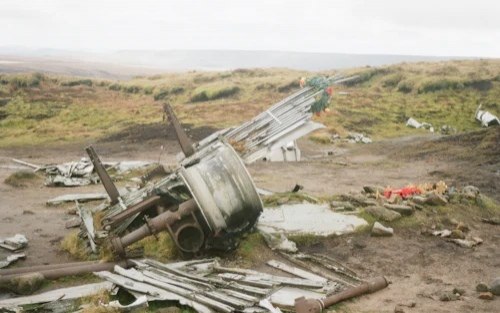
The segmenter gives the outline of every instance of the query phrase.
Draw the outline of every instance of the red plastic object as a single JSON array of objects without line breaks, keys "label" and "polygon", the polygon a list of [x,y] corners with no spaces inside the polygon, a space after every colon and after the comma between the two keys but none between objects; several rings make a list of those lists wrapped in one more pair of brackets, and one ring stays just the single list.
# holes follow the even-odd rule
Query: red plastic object
[{"label": "red plastic object", "polygon": [[414,186],[410,186],[399,189],[386,189],[384,192],[384,197],[389,198],[394,194],[398,195],[404,199],[405,199],[416,194],[420,194],[422,193],[420,189]]}]

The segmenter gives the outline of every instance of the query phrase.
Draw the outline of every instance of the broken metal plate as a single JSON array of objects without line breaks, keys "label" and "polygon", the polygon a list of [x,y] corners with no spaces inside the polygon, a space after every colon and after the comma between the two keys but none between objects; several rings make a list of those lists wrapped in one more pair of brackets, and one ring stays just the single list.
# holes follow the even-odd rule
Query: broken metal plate
[{"label": "broken metal plate", "polygon": [[265,208],[258,221],[258,228],[270,233],[284,233],[288,235],[292,234],[297,235],[308,234],[324,236],[333,235],[340,235],[354,232],[357,228],[368,224],[364,219],[351,215],[346,215],[334,212],[330,209],[328,204],[320,205],[305,203],[300,204],[286,205],[272,208]]},{"label": "broken metal plate", "polygon": [[19,253],[21,254],[15,254],[7,256],[8,257],[4,260],[1,260],[0,263],[0,268],[4,268],[15,262],[20,259],[23,259],[27,256],[23,253]]},{"label": "broken metal plate", "polygon": [[28,240],[24,235],[20,234],[16,234],[15,236],[7,238],[1,239],[0,240],[0,247],[4,248],[11,251],[16,251],[21,249],[27,246],[28,242]]}]

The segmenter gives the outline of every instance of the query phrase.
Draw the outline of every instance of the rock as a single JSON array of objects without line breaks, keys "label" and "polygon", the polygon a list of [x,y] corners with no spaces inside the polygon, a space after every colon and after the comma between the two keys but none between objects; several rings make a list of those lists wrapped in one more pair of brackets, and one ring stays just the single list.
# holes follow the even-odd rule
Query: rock
[{"label": "rock", "polygon": [[426,198],[425,203],[426,204],[438,206],[446,205],[448,202],[448,201],[444,196],[436,194],[431,194]]},{"label": "rock", "polygon": [[35,213],[33,211],[29,210],[23,210],[22,214],[25,215],[34,215]]},{"label": "rock", "polygon": [[427,199],[427,198],[422,196],[416,195],[411,198],[411,199],[414,203],[418,204],[422,205],[420,204],[425,204],[425,203]]},{"label": "rock", "polygon": [[460,296],[465,294],[465,289],[459,288],[454,288],[452,292],[455,294],[459,294]]},{"label": "rock", "polygon": [[331,201],[330,203],[331,207],[337,211],[345,210],[346,211],[353,211],[355,210],[355,206],[350,202],[346,201]]},{"label": "rock", "polygon": [[489,290],[488,286],[484,283],[480,282],[482,283],[479,283],[476,287],[476,291],[479,292],[488,292]]},{"label": "rock", "polygon": [[460,296],[451,292],[445,292],[441,294],[439,298],[440,301],[454,301],[458,300]]},{"label": "rock", "polygon": [[495,295],[500,296],[500,277],[496,277],[492,282],[490,285],[490,291]]},{"label": "rock", "polygon": [[351,202],[351,203],[363,206],[366,206],[365,203],[368,199],[364,196],[360,194],[345,194],[341,195],[341,200],[344,201]]},{"label": "rock", "polygon": [[473,199],[475,199],[480,192],[478,188],[474,186],[470,185],[469,186],[465,186],[462,190],[462,193],[467,197]]},{"label": "rock", "polygon": [[365,209],[365,213],[366,212],[378,219],[383,221],[390,222],[400,218],[401,216],[402,215],[394,211],[392,211],[380,206],[371,206],[366,208]]},{"label": "rock", "polygon": [[479,294],[478,298],[484,300],[493,300],[494,298],[493,293],[489,292],[483,292]]},{"label": "rock", "polygon": [[392,236],[394,232],[393,228],[384,226],[378,222],[375,222],[374,224],[371,232],[372,236]]},{"label": "rock", "polygon": [[465,234],[461,231],[457,229],[456,229],[452,231],[451,230],[450,238],[459,239],[465,239]]},{"label": "rock", "polygon": [[383,194],[385,188],[384,188],[380,186],[365,185],[367,186],[363,186],[363,190],[367,193],[376,194],[376,193]]},{"label": "rock", "polygon": [[67,209],[66,213],[69,215],[77,215],[77,211],[76,207],[71,207]]},{"label": "rock", "polygon": [[4,287],[15,293],[23,295],[27,295],[31,294],[40,288],[43,284],[45,280],[43,275],[40,273],[30,273],[19,276],[16,276],[5,283]]},{"label": "rock", "polygon": [[408,216],[413,214],[414,212],[412,207],[411,206],[396,204],[389,204],[387,203],[383,205],[386,208],[397,212],[404,216]]},{"label": "rock", "polygon": [[459,222],[456,227],[456,229],[462,232],[464,232],[464,233],[469,231],[470,230],[468,226],[464,223],[463,222]]},{"label": "rock", "polygon": [[405,312],[402,306],[400,305],[396,305],[395,310],[394,308],[394,313],[405,313]]}]

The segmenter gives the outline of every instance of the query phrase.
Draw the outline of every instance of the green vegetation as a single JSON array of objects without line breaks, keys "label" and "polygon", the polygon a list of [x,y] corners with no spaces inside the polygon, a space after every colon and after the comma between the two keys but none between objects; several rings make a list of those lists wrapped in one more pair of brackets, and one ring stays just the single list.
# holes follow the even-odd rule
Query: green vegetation
[{"label": "green vegetation", "polygon": [[[0,74],[0,147],[81,141],[110,135],[135,125],[155,123],[161,121],[163,116],[160,102],[167,101],[172,104],[181,120],[194,126],[226,127],[238,124],[253,117],[298,88],[299,77],[311,77],[317,75],[334,75],[334,71],[317,73],[279,69],[239,69],[234,71],[173,73],[148,77],[136,77],[128,81],[111,81],[61,77],[38,74]],[[320,142],[328,142],[329,135],[337,133],[343,136],[350,132],[360,132],[377,139],[428,132],[405,127],[405,122],[410,117],[433,124],[436,130],[447,124],[461,132],[479,129],[480,125],[473,118],[478,104],[495,114],[500,114],[500,60],[471,60],[428,63],[401,64],[375,68],[366,67],[342,71],[346,75],[359,75],[357,79],[343,86],[335,86],[331,104],[331,111],[313,119],[324,124],[328,127],[310,139]]]}]

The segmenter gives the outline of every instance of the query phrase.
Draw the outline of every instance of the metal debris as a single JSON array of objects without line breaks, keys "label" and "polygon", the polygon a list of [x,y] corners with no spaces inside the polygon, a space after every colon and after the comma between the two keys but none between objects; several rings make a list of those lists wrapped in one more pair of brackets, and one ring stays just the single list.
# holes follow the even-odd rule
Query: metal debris
[{"label": "metal debris", "polygon": [[[275,161],[300,161],[300,151],[295,140],[325,126],[311,121],[313,115],[312,108],[318,100],[325,92],[325,88],[331,85],[337,85],[356,78],[333,77],[329,79],[321,79],[322,83],[316,86],[310,85],[303,88],[275,104],[268,109],[251,120],[237,127],[225,129],[210,136],[200,142],[201,147],[209,144],[219,137],[223,138],[233,145],[247,165],[258,160]],[[312,81],[319,78],[313,78]]]},{"label": "metal debris", "polygon": [[315,235],[326,236],[334,234],[338,235],[352,233],[357,228],[368,224],[365,220],[356,216],[343,214],[334,212],[330,209],[328,204],[319,205],[307,203],[298,204],[284,205],[279,207],[271,208],[265,208],[258,222],[258,228],[269,233],[300,234],[311,234]]},{"label": "metal debris", "polygon": [[17,234],[12,237],[6,238],[0,238],[0,247],[4,248],[11,251],[16,251],[21,249],[27,246],[28,242],[28,239],[22,234]]},{"label": "metal debris", "polygon": [[363,134],[359,133],[349,133],[347,137],[349,143],[363,143],[365,144],[372,143],[372,140],[368,137]]},{"label": "metal debris", "polygon": [[413,118],[409,118],[406,123],[406,126],[415,128],[419,129],[420,128],[428,129],[430,132],[434,132],[434,128],[433,127],[430,123],[423,122],[421,123],[417,121],[417,120]]},{"label": "metal debris", "polygon": [[48,205],[56,205],[61,204],[65,202],[72,202],[77,201],[82,203],[85,202],[97,200],[102,200],[109,199],[109,197],[104,193],[89,193],[85,194],[69,194],[63,195],[50,199],[45,203]]},{"label": "metal debris", "polygon": [[26,305],[33,304],[47,303],[49,302],[67,300],[76,299],[96,294],[104,290],[111,290],[113,284],[109,282],[99,282],[90,284],[72,287],[57,289],[35,295],[11,298],[2,300],[0,300],[0,308],[14,308]]},{"label": "metal debris", "polygon": [[480,122],[483,127],[487,127],[495,125],[500,125],[500,120],[498,117],[487,111],[481,110],[482,106],[482,104],[480,104],[477,109],[475,115],[476,120]]},{"label": "metal debris", "polygon": [[[330,281],[318,275],[301,271],[296,268],[292,271],[295,275],[307,276],[314,279],[302,278],[293,278],[268,274],[246,269],[221,267],[216,260],[199,260],[192,262],[183,262],[167,264],[147,259],[139,261],[135,261],[136,268],[126,269],[116,266],[113,272],[99,272],[95,274],[111,282],[133,294],[137,297],[146,296],[148,301],[163,300],[172,300],[191,307],[200,312],[269,312],[280,312],[279,308],[286,309],[292,308],[295,297],[314,294],[318,297],[324,297],[328,294],[334,293],[346,287],[343,283]],[[283,264],[272,261],[271,265],[279,264],[280,268],[290,269]],[[292,295],[291,290],[295,291]]]},{"label": "metal debris", "polygon": [[3,268],[7,267],[11,264],[15,262],[20,259],[23,259],[27,256],[23,253],[19,253],[21,254],[14,254],[7,256],[5,260],[0,260],[0,269]]}]

